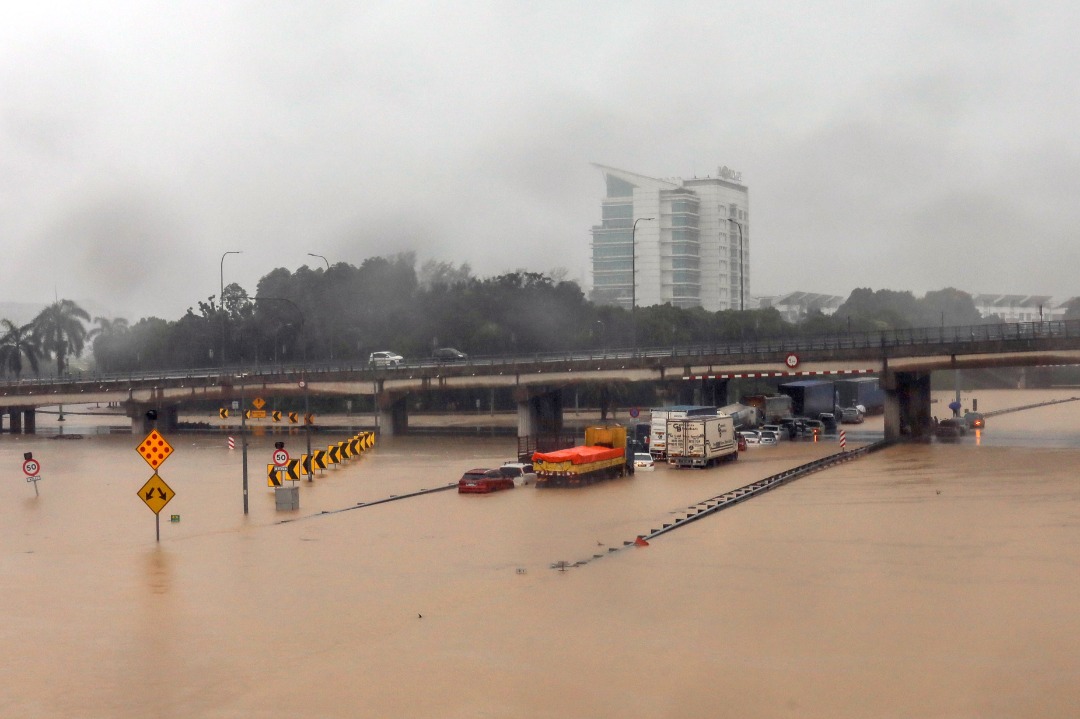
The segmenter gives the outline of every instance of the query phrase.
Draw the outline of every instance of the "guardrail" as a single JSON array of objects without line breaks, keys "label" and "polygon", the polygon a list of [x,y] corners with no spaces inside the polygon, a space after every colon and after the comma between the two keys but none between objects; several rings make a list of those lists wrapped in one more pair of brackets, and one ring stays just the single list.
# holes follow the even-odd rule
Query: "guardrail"
[{"label": "guardrail", "polygon": [[0,380],[0,387],[30,387],[63,384],[99,384],[148,382],[158,380],[213,381],[226,376],[236,385],[241,379],[253,382],[269,377],[313,377],[338,373],[368,372],[372,378],[391,377],[409,370],[472,367],[481,368],[504,367],[510,370],[518,366],[579,361],[664,359],[760,355],[778,355],[778,362],[787,352],[810,353],[815,351],[870,350],[887,353],[888,349],[918,346],[960,345],[993,342],[1017,342],[1054,339],[1075,340],[1080,347],[1080,320],[1057,320],[1041,322],[998,323],[949,327],[930,327],[867,332],[833,333],[823,335],[774,337],[691,345],[597,350],[575,350],[507,355],[470,357],[462,362],[439,362],[429,359],[409,361],[397,368],[374,369],[362,360],[351,362],[333,361],[304,364],[248,365],[235,364],[224,367],[183,368],[112,373],[72,373],[63,376]]}]

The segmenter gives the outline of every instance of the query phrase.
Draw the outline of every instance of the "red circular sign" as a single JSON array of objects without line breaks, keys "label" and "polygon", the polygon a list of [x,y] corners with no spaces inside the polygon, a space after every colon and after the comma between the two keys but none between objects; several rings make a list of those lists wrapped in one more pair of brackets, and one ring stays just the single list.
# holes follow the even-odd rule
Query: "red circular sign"
[{"label": "red circular sign", "polygon": [[41,466],[39,461],[35,459],[26,459],[23,463],[23,470],[26,475],[31,477],[36,476],[41,472]]},{"label": "red circular sign", "polygon": [[799,364],[800,360],[797,354],[793,352],[789,352],[785,359],[785,363],[787,367],[792,369],[796,368]]},{"label": "red circular sign", "polygon": [[273,463],[279,467],[284,467],[289,464],[290,456],[286,450],[282,449],[278,449],[274,451],[273,458]]}]

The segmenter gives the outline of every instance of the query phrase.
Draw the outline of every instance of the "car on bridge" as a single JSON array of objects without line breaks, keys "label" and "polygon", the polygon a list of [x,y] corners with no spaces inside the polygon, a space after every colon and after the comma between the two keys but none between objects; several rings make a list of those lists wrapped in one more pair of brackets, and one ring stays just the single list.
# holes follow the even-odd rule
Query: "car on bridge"
[{"label": "car on bridge", "polygon": [[377,351],[369,354],[369,365],[375,368],[395,368],[399,367],[405,362],[402,356],[391,351]]},{"label": "car on bridge", "polygon": [[449,347],[434,349],[433,355],[433,359],[440,363],[465,362],[468,358],[467,354],[455,348]]}]

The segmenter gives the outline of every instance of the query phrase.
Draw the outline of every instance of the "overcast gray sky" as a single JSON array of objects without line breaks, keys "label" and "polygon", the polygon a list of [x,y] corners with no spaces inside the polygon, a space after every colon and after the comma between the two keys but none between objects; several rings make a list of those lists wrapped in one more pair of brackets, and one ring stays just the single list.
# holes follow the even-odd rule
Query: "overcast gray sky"
[{"label": "overcast gray sky", "polygon": [[1078,294],[1080,204],[1078,75],[1080,4],[1065,2],[385,2],[138,2],[7,4],[0,34],[0,301],[50,302],[56,296],[96,302],[108,314],[172,319],[219,290],[222,252],[243,250],[224,261],[224,279],[254,292],[257,279],[276,267],[322,266],[309,252],[356,264],[371,256],[414,249],[420,258],[469,263],[481,275],[565,267],[570,278],[589,283],[589,228],[598,221],[604,182],[593,161],[652,176],[705,176],[722,164],[741,171],[750,190],[754,295],[804,290],[847,295],[853,287],[1051,294],[1063,299]]}]

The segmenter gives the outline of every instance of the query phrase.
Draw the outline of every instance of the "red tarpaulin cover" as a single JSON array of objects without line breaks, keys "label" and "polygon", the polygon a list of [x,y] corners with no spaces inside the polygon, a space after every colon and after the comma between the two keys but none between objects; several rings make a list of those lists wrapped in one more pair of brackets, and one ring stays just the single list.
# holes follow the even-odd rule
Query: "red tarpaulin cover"
[{"label": "red tarpaulin cover", "polygon": [[569,461],[573,464],[583,464],[622,457],[624,450],[600,446],[580,446],[543,453],[535,452],[532,458],[533,462],[542,461],[556,463]]}]

